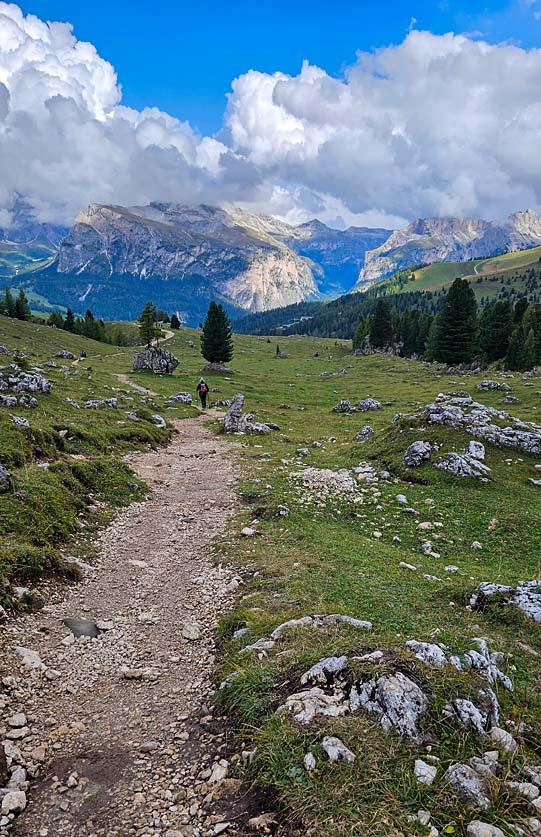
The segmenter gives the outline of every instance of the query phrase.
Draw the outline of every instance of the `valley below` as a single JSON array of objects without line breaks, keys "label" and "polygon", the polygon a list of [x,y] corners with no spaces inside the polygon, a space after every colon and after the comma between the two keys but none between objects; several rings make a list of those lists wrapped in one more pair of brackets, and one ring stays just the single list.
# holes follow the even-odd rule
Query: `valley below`
[{"label": "valley below", "polygon": [[[277,339],[236,334],[231,374],[209,373],[211,411],[206,415],[170,396],[193,391],[202,369],[197,330],[181,329],[166,344],[181,361],[173,376],[131,371],[133,349],[111,346],[45,326],[0,317],[1,372],[43,376],[52,386],[35,394],[37,406],[0,407],[0,463],[4,468],[0,508],[2,619],[1,735],[10,785],[2,797],[1,834],[164,837],[270,833],[281,835],[535,835],[540,833],[541,532],[541,379],[532,373],[473,373],[391,356],[354,357],[349,342],[302,336]],[[223,435],[222,419],[236,392],[266,431]]]}]

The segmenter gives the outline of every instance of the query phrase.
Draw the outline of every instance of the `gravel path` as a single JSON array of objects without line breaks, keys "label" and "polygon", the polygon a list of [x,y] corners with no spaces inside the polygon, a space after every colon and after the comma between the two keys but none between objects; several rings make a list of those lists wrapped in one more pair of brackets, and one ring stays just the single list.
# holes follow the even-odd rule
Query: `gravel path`
[{"label": "gravel path", "polygon": [[[245,833],[226,816],[245,822],[251,802],[243,799],[240,781],[232,776],[225,733],[206,705],[214,656],[213,634],[219,614],[226,609],[238,583],[230,571],[212,565],[208,544],[222,532],[235,506],[236,473],[228,442],[206,430],[199,418],[177,422],[177,432],[168,448],[133,456],[130,464],[152,489],[147,501],[129,506],[102,534],[98,543],[101,558],[96,568],[85,571],[83,582],[64,589],[42,610],[4,625],[0,735],[12,739],[14,763],[20,759],[31,778],[26,810],[16,820],[15,833],[21,837],[169,837]],[[100,629],[98,638],[75,638],[61,621],[68,616],[96,620]],[[37,651],[44,665],[42,670],[25,667],[15,646]],[[27,715],[22,726],[14,726],[9,719],[17,711]],[[223,803],[232,792],[235,802]]]}]

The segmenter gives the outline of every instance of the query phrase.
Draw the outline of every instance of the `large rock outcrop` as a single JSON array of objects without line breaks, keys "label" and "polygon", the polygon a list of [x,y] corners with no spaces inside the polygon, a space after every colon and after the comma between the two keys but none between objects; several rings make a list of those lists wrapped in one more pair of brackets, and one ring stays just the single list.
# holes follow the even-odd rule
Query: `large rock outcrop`
[{"label": "large rock outcrop", "polygon": [[133,370],[149,370],[156,374],[172,374],[179,363],[178,359],[170,352],[162,348],[156,347],[147,347],[146,349],[136,354],[134,358],[133,365]]},{"label": "large rock outcrop", "polygon": [[231,400],[229,408],[223,420],[223,427],[226,433],[240,433],[263,434],[269,433],[273,428],[269,425],[255,421],[254,415],[250,413],[243,413],[244,401],[244,396],[239,393]]},{"label": "large rock outcrop", "polygon": [[535,454],[541,454],[541,426],[531,422],[525,422],[510,415],[506,412],[479,403],[469,396],[448,396],[440,394],[433,403],[427,405],[423,412],[415,416],[428,424],[441,425],[459,430],[465,431],[476,438],[503,448],[509,448]]}]

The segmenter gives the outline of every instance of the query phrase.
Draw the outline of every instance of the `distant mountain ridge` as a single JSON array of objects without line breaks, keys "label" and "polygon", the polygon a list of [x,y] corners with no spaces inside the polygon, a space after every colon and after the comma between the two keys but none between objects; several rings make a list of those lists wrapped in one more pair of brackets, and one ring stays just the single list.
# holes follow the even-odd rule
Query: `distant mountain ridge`
[{"label": "distant mountain ridge", "polygon": [[[237,208],[226,209],[203,205],[192,206],[154,202],[147,206],[129,207],[93,204],[79,214],[73,227],[61,243],[56,264],[34,278],[39,292],[58,303],[79,309],[90,306],[100,316],[136,316],[138,308],[150,296],[162,307],[178,311],[187,323],[197,323],[210,299],[217,298],[233,310],[261,311],[310,299],[339,294],[352,288],[367,248],[382,243],[391,231],[355,228],[340,232],[315,222],[294,227],[270,216],[256,215]],[[115,293],[122,296],[121,312],[114,298]]]},{"label": "distant mountain ridge", "polygon": [[364,263],[354,290],[361,291],[399,270],[416,265],[449,261],[454,262],[487,257],[535,246],[541,245],[541,218],[534,210],[514,212],[503,225],[480,219],[437,218],[417,219],[403,229],[395,231],[384,243],[366,253]]},{"label": "distant mountain ridge", "polygon": [[244,312],[261,312],[311,300],[336,298],[346,293],[363,291],[401,269],[423,264],[466,261],[541,245],[541,219],[533,209],[514,213],[504,224],[479,219],[439,218],[416,219],[403,229],[393,231],[358,227],[336,230],[315,219],[295,227],[269,215],[251,213],[241,208],[154,202],[148,205],[127,207],[94,203],[80,213],[70,230],[36,221],[29,203],[18,197],[11,210],[11,226],[0,232],[0,280],[21,282],[54,305],[71,306],[77,313],[91,307],[99,317],[136,319],[146,300],[152,298],[160,307],[177,312],[188,325],[199,323],[211,299],[222,302],[235,317]]}]

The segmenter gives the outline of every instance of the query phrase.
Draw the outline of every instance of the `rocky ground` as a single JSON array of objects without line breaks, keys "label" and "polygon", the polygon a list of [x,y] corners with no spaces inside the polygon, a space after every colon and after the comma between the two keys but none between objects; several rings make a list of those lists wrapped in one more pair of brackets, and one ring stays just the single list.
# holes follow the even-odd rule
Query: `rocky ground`
[{"label": "rocky ground", "polygon": [[[100,558],[96,567],[84,566],[82,582],[58,592],[39,613],[19,617],[3,626],[6,639],[2,651],[0,705],[2,712],[0,727],[11,770],[11,793],[3,797],[0,835],[11,830],[22,837],[127,837],[173,837],[238,833],[266,825],[235,774],[237,765],[250,754],[233,751],[220,724],[207,704],[214,660],[214,631],[219,613],[226,609],[239,582],[230,571],[214,564],[209,550],[213,539],[223,530],[235,506],[236,473],[227,441],[206,430],[198,418],[177,423],[175,436],[168,448],[134,456],[130,464],[152,489],[147,501],[132,505],[103,532],[98,543]],[[63,622],[72,618],[71,629]]]}]

